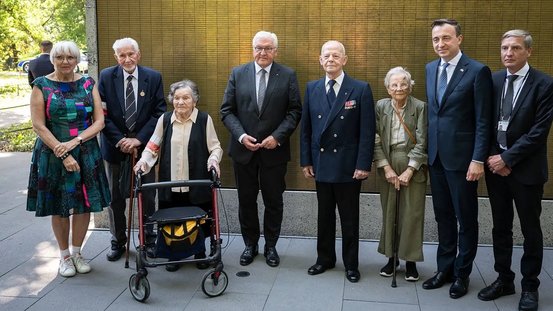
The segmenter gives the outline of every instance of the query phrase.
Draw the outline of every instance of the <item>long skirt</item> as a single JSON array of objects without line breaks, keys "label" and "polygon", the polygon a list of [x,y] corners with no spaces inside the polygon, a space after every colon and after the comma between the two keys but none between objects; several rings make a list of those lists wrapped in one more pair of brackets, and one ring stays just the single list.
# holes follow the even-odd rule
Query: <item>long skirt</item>
[{"label": "long skirt", "polygon": [[[398,228],[398,257],[403,260],[408,261],[423,261],[423,256],[422,247],[424,227],[425,202],[426,182],[427,176],[426,167],[423,165],[420,170],[415,172],[407,187],[401,186],[400,196]],[[393,185],[387,182],[385,176],[383,168],[379,168],[378,171],[379,178],[378,179],[383,217],[382,227],[378,251],[379,252],[389,258],[393,257],[394,222],[396,211],[396,190]],[[399,176],[407,168],[409,159],[405,150],[396,150],[391,152],[389,162],[392,167]]]}]

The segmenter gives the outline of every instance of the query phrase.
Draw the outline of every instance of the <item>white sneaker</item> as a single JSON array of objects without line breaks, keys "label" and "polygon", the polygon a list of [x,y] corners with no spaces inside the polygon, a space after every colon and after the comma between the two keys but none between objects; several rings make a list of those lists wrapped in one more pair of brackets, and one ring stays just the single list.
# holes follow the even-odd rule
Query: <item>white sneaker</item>
[{"label": "white sneaker", "polygon": [[84,259],[81,255],[82,254],[77,254],[72,257],[73,258],[73,262],[77,272],[82,274],[87,273],[91,271],[91,267]]},{"label": "white sneaker", "polygon": [[59,274],[64,277],[71,277],[76,275],[76,268],[73,262],[72,257],[68,257],[60,260],[59,269]]}]

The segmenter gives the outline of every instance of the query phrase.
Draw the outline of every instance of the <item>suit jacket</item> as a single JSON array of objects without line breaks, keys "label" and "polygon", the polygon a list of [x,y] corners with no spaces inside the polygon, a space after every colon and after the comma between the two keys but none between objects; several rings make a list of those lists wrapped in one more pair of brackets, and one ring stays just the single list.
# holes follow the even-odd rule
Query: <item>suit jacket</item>
[{"label": "suit jacket", "polygon": [[426,65],[426,88],[428,107],[428,150],[429,164],[432,165],[438,155],[445,170],[463,171],[467,170],[472,160],[483,162],[487,159],[490,139],[491,127],[492,86],[490,68],[470,58],[463,54],[455,69],[442,99],[442,103],[438,103],[436,94],[438,67],[440,58]]},{"label": "suit jacket", "polygon": [[301,127],[300,160],[301,166],[314,166],[315,178],[317,182],[337,183],[352,182],[355,169],[370,171],[372,163],[375,137],[375,119],[373,98],[371,89],[367,82],[352,79],[346,73],[335,103],[330,109],[326,97],[325,77],[316,81],[312,81],[307,84],[303,109],[303,119]]},{"label": "suit jacket", "polygon": [[166,110],[167,106],[164,97],[162,79],[160,73],[152,69],[142,66],[138,66],[137,118],[135,128],[135,133],[130,133],[126,126],[124,117],[125,95],[123,76],[123,69],[118,65],[101,70],[98,88],[104,109],[105,121],[105,126],[102,132],[101,139],[101,149],[104,160],[113,163],[119,163],[124,157],[124,153],[114,146],[124,137],[135,137],[145,146],[153,133],[158,119]]},{"label": "suit jacket", "polygon": [[290,145],[289,138],[299,123],[301,116],[301,99],[296,74],[292,69],[273,62],[261,111],[258,110],[256,91],[256,76],[254,61],[246,64],[233,68],[228,81],[220,111],[222,121],[231,134],[229,145],[229,154],[234,161],[243,164],[248,164],[254,154],[237,140],[244,133],[256,138],[259,143],[267,137],[272,135],[280,145],[273,150],[261,149],[257,151],[263,164],[268,165],[287,163],[290,159]]},{"label": "suit jacket", "polygon": [[28,77],[28,81],[31,86],[33,82],[37,77],[48,75],[54,71],[54,67],[50,59],[50,54],[42,54],[29,62]]},{"label": "suit jacket", "polygon": [[528,75],[515,103],[506,133],[508,150],[502,151],[497,142],[497,126],[503,89],[506,77],[506,69],[493,73],[494,102],[492,119],[494,124],[490,150],[491,155],[501,154],[501,158],[512,171],[510,175],[523,184],[532,185],[544,184],[548,178],[547,149],[547,140],[553,117],[553,78],[535,69],[530,67]]},{"label": "suit jacket", "polygon": [[[416,140],[416,144],[409,136],[406,130],[405,133],[406,147],[408,151],[407,157],[423,165],[427,163],[427,126],[428,128],[426,103],[409,95],[404,111],[403,121]],[[379,140],[375,142],[374,161],[386,159],[390,162],[390,153],[391,149],[390,144],[392,136],[391,131],[392,127],[392,123],[395,113],[391,103],[391,98],[386,98],[378,101],[375,108],[376,116],[376,132],[379,136]],[[417,181],[425,181],[427,174],[415,174],[413,178],[423,178]],[[403,172],[395,172],[399,175]]]}]

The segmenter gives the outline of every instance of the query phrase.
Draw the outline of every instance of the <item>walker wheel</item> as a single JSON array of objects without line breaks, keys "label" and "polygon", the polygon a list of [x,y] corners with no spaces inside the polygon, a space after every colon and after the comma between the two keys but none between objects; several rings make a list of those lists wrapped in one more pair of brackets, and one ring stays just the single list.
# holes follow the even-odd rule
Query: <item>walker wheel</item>
[{"label": "walker wheel", "polygon": [[203,278],[202,283],[202,292],[209,297],[216,297],[222,294],[226,289],[228,285],[228,278],[227,274],[223,271],[217,272],[214,268],[212,270],[206,273]]},{"label": "walker wheel", "polygon": [[129,289],[134,299],[140,302],[143,302],[149,297],[150,293],[150,286],[149,282],[146,277],[138,277],[137,274],[132,274],[129,280]]}]

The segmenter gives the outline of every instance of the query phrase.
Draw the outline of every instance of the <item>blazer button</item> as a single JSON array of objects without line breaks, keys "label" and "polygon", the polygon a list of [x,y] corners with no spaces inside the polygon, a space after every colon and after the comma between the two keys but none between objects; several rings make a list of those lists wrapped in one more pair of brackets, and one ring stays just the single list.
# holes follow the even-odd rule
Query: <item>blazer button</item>
[{"label": "blazer button", "polygon": [[320,148],[320,152],[324,152],[324,148]]},{"label": "blazer button", "polygon": [[321,119],[323,117],[320,115],[318,115],[318,118]]},{"label": "blazer button", "polygon": [[344,116],[339,116],[341,117],[339,118],[343,120],[344,118]]},{"label": "blazer button", "polygon": [[335,137],[339,136],[337,134],[333,134],[333,137],[337,138]]},{"label": "blazer button", "polygon": [[336,153],[337,151],[337,149],[333,149],[333,152]]}]

